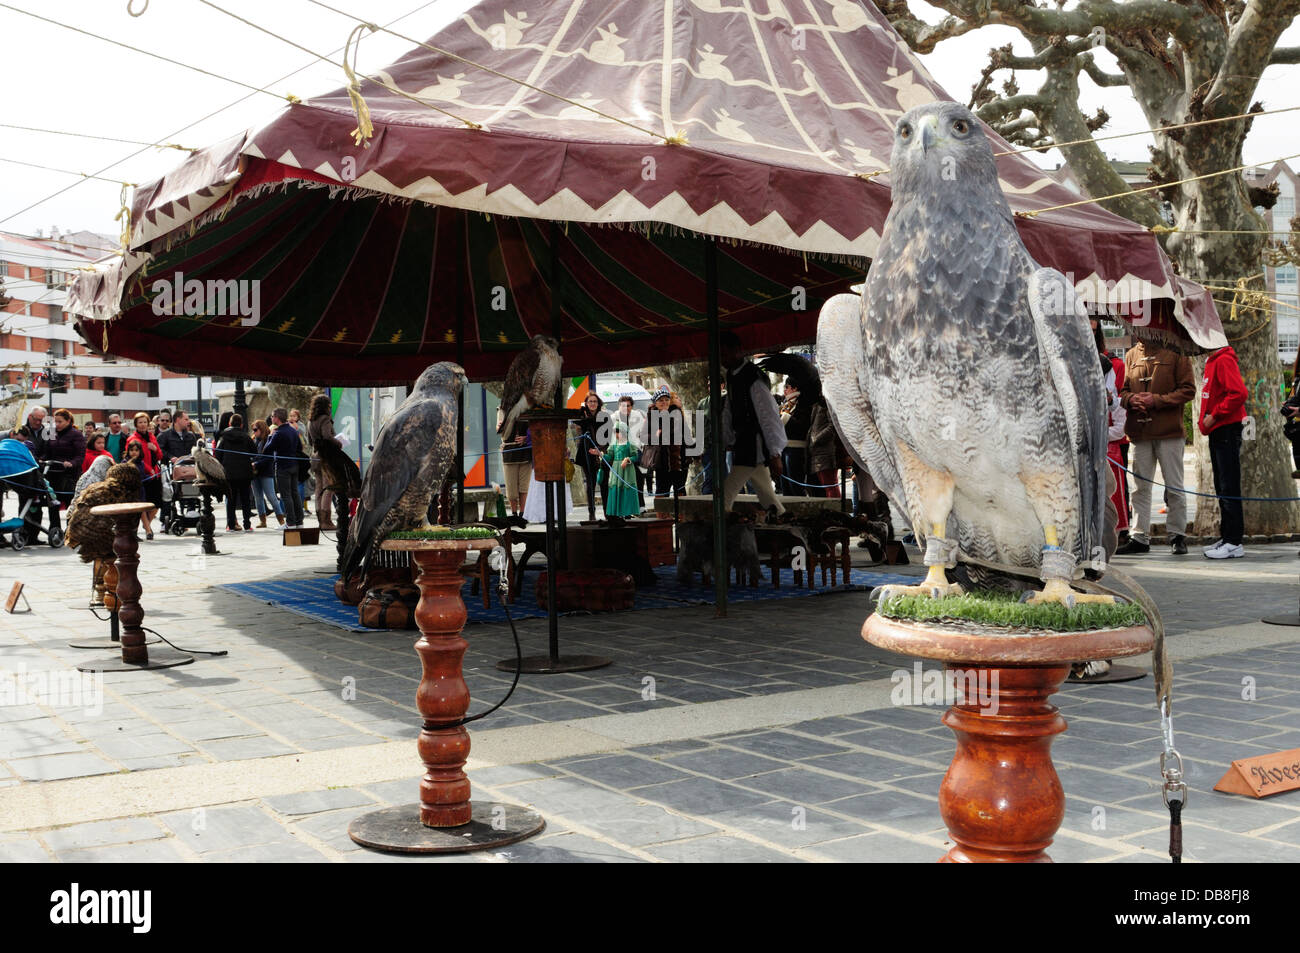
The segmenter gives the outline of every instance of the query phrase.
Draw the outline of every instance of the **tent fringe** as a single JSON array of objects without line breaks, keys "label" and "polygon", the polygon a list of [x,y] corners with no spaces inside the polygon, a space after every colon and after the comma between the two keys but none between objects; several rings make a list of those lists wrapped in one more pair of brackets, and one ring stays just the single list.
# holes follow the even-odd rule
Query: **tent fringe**
[{"label": "tent fringe", "polygon": [[[352,185],[293,179],[283,179],[278,181],[260,183],[196,217],[187,230],[181,229],[166,236],[161,247],[152,248],[156,254],[162,254],[192,237],[193,233],[212,221],[224,219],[235,204],[276,192],[284,192],[293,187],[327,189],[330,199],[355,200],[369,198],[392,204],[413,204],[420,200]],[[812,256],[818,260],[851,266],[865,271],[872,260],[868,257],[847,253],[813,251],[791,248],[772,243],[725,236],[716,236],[717,241],[732,245],[761,248],[793,255]],[[644,221],[571,222],[577,224],[639,231],[648,237],[666,233],[672,237],[708,237],[706,233],[672,223]],[[558,225],[566,227],[572,220],[555,220]],[[539,222],[553,221],[545,218],[529,218]],[[437,208],[433,203],[419,203]]]}]

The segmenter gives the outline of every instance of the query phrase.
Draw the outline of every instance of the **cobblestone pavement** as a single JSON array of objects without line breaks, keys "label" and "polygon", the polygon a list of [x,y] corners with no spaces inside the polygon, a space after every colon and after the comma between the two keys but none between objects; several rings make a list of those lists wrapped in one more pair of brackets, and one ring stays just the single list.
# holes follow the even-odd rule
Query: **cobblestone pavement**
[{"label": "cobblestone pavement", "polygon": [[[936,806],[937,788],[953,752],[952,733],[939,723],[942,707],[893,705],[891,676],[914,662],[871,647],[858,634],[870,604],[864,592],[734,606],[725,621],[702,607],[561,618],[564,651],[609,655],[611,667],[578,675],[526,676],[505,708],[473,726],[469,772],[477,798],[532,805],[548,820],[542,836],[495,851],[444,858],[408,858],[359,849],[346,835],[350,820],[379,806],[414,802],[420,766],[412,742],[420,727],[412,702],[419,671],[410,633],[348,633],[215,589],[213,584],[325,572],[332,548],[281,548],[278,532],[219,536],[224,556],[200,558],[193,537],[141,543],[144,622],[184,648],[229,650],[176,669],[106,675],[98,699],[43,696],[23,705],[8,688],[0,706],[0,859],[15,861],[285,861],[410,862],[659,861],[933,861],[950,845]],[[1296,546],[1250,546],[1248,558],[1221,563],[1161,553],[1125,561],[1164,609],[1175,666],[1175,724],[1192,791],[1185,816],[1185,858],[1203,861],[1300,861],[1300,793],[1256,801],[1210,791],[1231,760],[1300,746],[1300,648],[1292,628],[1261,625],[1259,617],[1297,613]],[[1067,817],[1050,852],[1057,861],[1165,861],[1168,819],[1158,789],[1159,734],[1151,678],[1124,684],[1067,687],[1054,699],[1071,725],[1052,750],[1067,796]],[[23,579],[33,612],[0,616],[3,685],[52,689],[96,652],[67,648],[69,639],[107,633],[85,608],[90,571],[66,551],[0,551],[0,591]],[[466,675],[478,711],[502,697],[511,679],[494,665],[515,652],[506,626],[469,627]],[[545,650],[545,620],[520,623],[525,654]]]}]

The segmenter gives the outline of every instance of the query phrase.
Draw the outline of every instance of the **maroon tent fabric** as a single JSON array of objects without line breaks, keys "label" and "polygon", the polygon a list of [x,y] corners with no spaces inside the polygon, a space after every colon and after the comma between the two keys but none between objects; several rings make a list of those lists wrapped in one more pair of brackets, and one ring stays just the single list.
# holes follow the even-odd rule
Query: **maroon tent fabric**
[{"label": "maroon tent fabric", "polygon": [[[500,377],[513,352],[558,321],[569,373],[704,356],[703,236],[719,238],[722,323],[738,327],[754,346],[773,348],[812,338],[820,302],[862,279],[889,207],[887,162],[896,121],[908,108],[946,96],[875,8],[854,1],[705,0],[558,2],[524,10],[504,0],[487,0],[398,61],[360,81],[375,135],[360,146],[352,138],[359,122],[345,88],[296,105],[237,145],[217,145],[135,195],[131,247],[124,259],[77,282],[72,304],[87,340],[100,347],[104,319],[113,352],[203,372],[254,371],[258,377],[360,384],[407,381],[434,360],[459,360],[475,379]],[[1152,233],[1093,204],[1044,211],[1082,196],[1020,155],[998,159],[1004,189],[1029,252],[1119,308],[1143,307],[1193,346],[1214,347],[1223,336],[1209,296],[1184,293]],[[232,319],[230,312],[190,314],[158,308],[157,290],[176,274],[204,281],[258,281],[261,309],[257,323]]]}]

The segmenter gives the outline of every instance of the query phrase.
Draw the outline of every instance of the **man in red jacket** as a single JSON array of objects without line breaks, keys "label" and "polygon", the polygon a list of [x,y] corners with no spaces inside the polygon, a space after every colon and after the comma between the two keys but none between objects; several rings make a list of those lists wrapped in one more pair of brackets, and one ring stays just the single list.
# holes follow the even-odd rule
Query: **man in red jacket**
[{"label": "man in red jacket", "polygon": [[1207,360],[1201,395],[1199,430],[1208,436],[1215,488],[1220,510],[1220,541],[1204,550],[1204,555],[1212,560],[1244,557],[1242,542],[1244,523],[1241,499],[1240,454],[1247,389],[1243,381],[1234,350],[1229,345],[1214,351]]}]

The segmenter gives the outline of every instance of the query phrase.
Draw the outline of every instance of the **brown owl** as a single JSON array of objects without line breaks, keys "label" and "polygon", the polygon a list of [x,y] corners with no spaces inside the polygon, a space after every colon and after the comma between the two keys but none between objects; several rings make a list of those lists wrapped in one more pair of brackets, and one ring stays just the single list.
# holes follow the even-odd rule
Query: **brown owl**
[{"label": "brown owl", "polygon": [[115,532],[113,518],[92,516],[90,510],[95,506],[118,503],[138,502],[141,498],[141,478],[136,465],[128,463],[119,463],[110,467],[105,480],[88,486],[77,496],[69,510],[65,541],[67,546],[76,550],[83,562],[89,563],[99,559],[111,560],[115,558],[113,543]]}]

